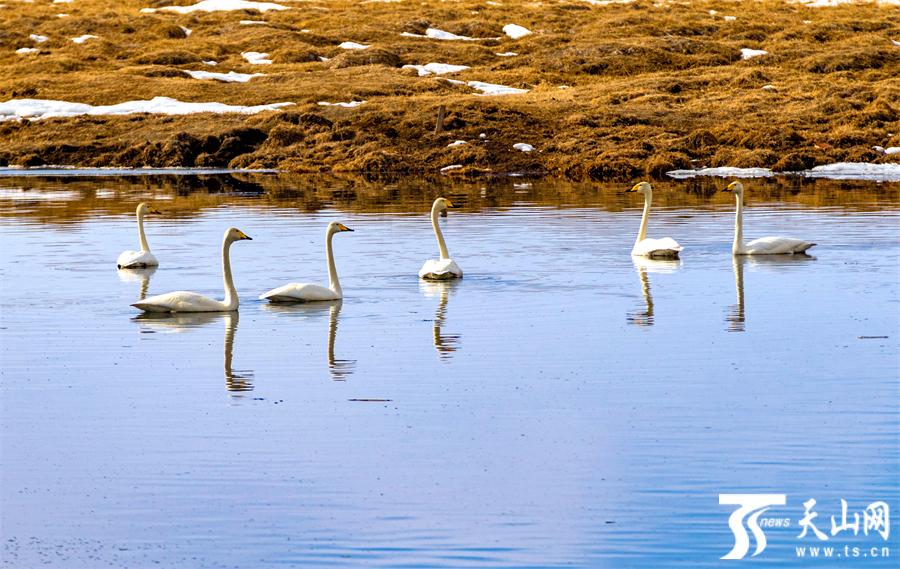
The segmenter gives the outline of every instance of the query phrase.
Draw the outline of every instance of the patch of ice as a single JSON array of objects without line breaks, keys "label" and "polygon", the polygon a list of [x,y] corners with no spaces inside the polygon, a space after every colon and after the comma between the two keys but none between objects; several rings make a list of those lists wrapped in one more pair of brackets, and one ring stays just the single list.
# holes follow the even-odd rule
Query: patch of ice
[{"label": "patch of ice", "polygon": [[46,36],[35,34],[30,34],[29,37],[31,40],[37,43],[42,43],[47,42],[49,38]]},{"label": "patch of ice", "polygon": [[891,43],[895,46],[900,46],[900,41],[895,40],[891,39]]},{"label": "patch of ice", "polygon": [[884,153],[888,155],[890,155],[900,153],[900,147],[889,147],[885,149],[884,148]]},{"label": "patch of ice", "polygon": [[502,29],[505,34],[509,37],[513,39],[519,39],[528,35],[532,35],[532,32],[526,28],[522,26],[514,24],[506,24]]},{"label": "patch of ice", "polygon": [[435,28],[428,28],[424,35],[406,32],[402,32],[401,35],[407,37],[411,37],[435,39],[449,41],[479,41],[487,39],[501,39],[499,38],[475,38],[458,35]]},{"label": "patch of ice", "polygon": [[98,36],[89,34],[85,34],[76,38],[71,38],[71,41],[77,44],[81,44],[85,43],[88,39],[98,39]]},{"label": "patch of ice", "polygon": [[216,66],[217,64],[217,62],[213,60],[202,60],[201,62],[206,65],[211,66]]},{"label": "patch of ice", "polygon": [[73,0],[53,0],[53,4],[59,4],[72,3]]},{"label": "patch of ice", "polygon": [[818,166],[806,171],[802,172],[803,176],[811,178],[845,179],[882,181],[900,181],[900,164],[884,164],[852,163],[842,162]]},{"label": "patch of ice", "polygon": [[327,62],[331,60],[331,58],[328,58],[324,56],[318,56],[320,57],[318,59],[322,62]]},{"label": "patch of ice", "polygon": [[145,8],[140,11],[144,13],[154,13],[160,11],[165,11],[186,14],[196,12],[231,11],[242,10],[255,10],[261,12],[265,12],[271,10],[285,10],[289,7],[278,4],[266,2],[260,2],[241,0],[203,0],[196,4],[188,6],[168,6],[157,8]]},{"label": "patch of ice", "polygon": [[269,23],[265,21],[255,20],[240,20],[239,23],[241,25],[265,25]]},{"label": "patch of ice", "polygon": [[713,168],[706,168],[686,170],[675,170],[667,172],[667,176],[677,179],[684,179],[702,176],[747,178],[770,177],[775,176],[771,169],[763,168],[748,168],[726,167],[717,167]]},{"label": "patch of ice", "polygon": [[763,90],[772,91],[776,91],[777,89],[774,85],[768,84],[760,88]]},{"label": "patch of ice", "polygon": [[448,148],[453,147],[465,145],[467,144],[467,142],[463,140],[457,140],[447,145]]},{"label": "patch of ice", "polygon": [[459,164],[455,164],[453,165],[449,165],[441,168],[440,171],[441,173],[445,173],[450,171],[459,169],[463,168],[463,166]]},{"label": "patch of ice", "polygon": [[517,143],[513,145],[513,148],[522,152],[531,152],[535,149],[532,145],[525,143]]},{"label": "patch of ice", "polygon": [[426,76],[431,74],[440,75],[451,73],[454,73],[470,69],[470,66],[454,65],[443,63],[429,63],[425,65],[414,65],[410,64],[402,66],[403,69],[413,69],[417,70],[419,76]]},{"label": "patch of ice", "polygon": [[39,52],[39,49],[30,47],[17,48],[16,53],[22,55],[26,54],[30,54]]},{"label": "patch of ice", "polygon": [[211,79],[226,82],[236,82],[243,83],[247,82],[254,77],[263,76],[265,75],[260,73],[247,74],[231,71],[227,73],[221,73],[198,70],[184,70],[184,72],[193,78],[202,80]]},{"label": "patch of ice", "polygon": [[723,20],[728,21],[735,21],[737,18],[734,16],[723,16]]},{"label": "patch of ice", "polygon": [[770,52],[763,50],[756,50],[748,48],[743,48],[739,51],[741,51],[741,59],[745,60],[761,56],[766,55]]},{"label": "patch of ice", "polygon": [[34,99],[13,99],[0,104],[0,121],[28,119],[35,120],[56,117],[70,117],[84,115],[126,115],[140,113],[175,115],[184,115],[205,112],[251,114],[269,110],[275,110],[295,104],[290,102],[285,102],[252,106],[237,106],[214,102],[204,103],[184,102],[166,97],[156,97],[150,100],[130,101],[114,105],[97,106],[63,101]]},{"label": "patch of ice", "polygon": [[179,26],[182,31],[184,32],[186,37],[188,37],[191,35],[192,31],[192,30],[184,26]]},{"label": "patch of ice", "polygon": [[350,41],[346,41],[341,43],[338,47],[347,50],[362,50],[367,49],[372,46],[358,43]]},{"label": "patch of ice", "polygon": [[271,64],[274,62],[270,59],[268,59],[269,55],[268,53],[260,52],[255,52],[251,51],[249,52],[242,52],[241,55],[248,63],[253,64]]},{"label": "patch of ice", "polygon": [[57,16],[59,18],[64,18],[69,16],[68,14],[64,13],[58,13]]},{"label": "patch of ice", "polygon": [[496,56],[503,57],[511,57],[516,56],[519,54],[515,52],[504,52],[502,53],[495,53]]},{"label": "patch of ice", "polygon": [[482,94],[487,95],[502,95],[523,94],[529,91],[526,89],[514,88],[501,85],[488,83],[477,81],[468,81],[467,85],[477,90],[482,91]]},{"label": "patch of ice", "polygon": [[355,108],[367,102],[363,100],[361,101],[339,102],[330,102],[322,101],[318,102],[318,105],[323,106],[334,106],[346,108]]}]

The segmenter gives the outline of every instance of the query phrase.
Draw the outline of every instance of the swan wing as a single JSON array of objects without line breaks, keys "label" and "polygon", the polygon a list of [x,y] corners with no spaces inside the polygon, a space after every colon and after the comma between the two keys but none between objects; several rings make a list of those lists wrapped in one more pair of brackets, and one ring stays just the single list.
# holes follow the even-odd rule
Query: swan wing
[{"label": "swan wing", "polygon": [[339,300],[342,297],[329,288],[318,285],[306,283],[291,283],[271,290],[259,296],[260,300],[268,300],[271,302],[309,302]]},{"label": "swan wing", "polygon": [[147,298],[131,305],[146,312],[214,312],[227,310],[223,302],[193,292],[181,291],[176,291]]},{"label": "swan wing", "polygon": [[116,263],[118,268],[143,268],[151,266],[158,266],[158,262],[154,255],[149,251],[124,251],[119,256]]},{"label": "swan wing", "polygon": [[778,236],[768,236],[751,241],[744,246],[744,252],[747,254],[788,254],[803,253],[816,244],[798,239]]},{"label": "swan wing", "polygon": [[676,258],[683,249],[672,237],[665,237],[658,239],[648,238],[636,243],[632,251],[632,255],[639,256],[669,258]]},{"label": "swan wing", "polygon": [[425,262],[419,272],[419,277],[424,279],[435,280],[440,280],[456,278],[461,278],[463,274],[459,266],[451,259],[437,259],[439,260],[430,259]]}]

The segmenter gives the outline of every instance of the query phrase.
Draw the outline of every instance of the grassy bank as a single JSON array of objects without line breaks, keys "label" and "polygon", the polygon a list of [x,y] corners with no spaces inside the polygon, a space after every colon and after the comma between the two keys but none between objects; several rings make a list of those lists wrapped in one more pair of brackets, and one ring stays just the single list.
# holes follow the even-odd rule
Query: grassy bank
[{"label": "grassy bank", "polygon": [[[352,171],[371,175],[434,172],[447,165],[462,165],[455,172],[534,172],[579,179],[628,179],[691,166],[755,166],[795,171],[833,161],[900,161],[900,154],[883,155],[871,147],[900,145],[900,45],[900,8],[869,3],[817,9],[783,2],[699,2],[657,5],[642,1],[601,6],[578,0],[539,3],[426,2],[281,2],[289,11],[142,14],[139,9],[171,2],[81,0],[60,4],[8,0],[0,12],[0,100],[23,98],[64,100],[98,105],[163,96],[189,101],[252,105],[286,101],[296,103],[284,111],[245,115],[81,117],[0,123],[0,164],[108,166],[222,166],[284,169],[297,172]],[[192,79],[183,70],[265,73],[244,84]],[[494,83],[529,90],[524,94],[490,97],[448,79]],[[423,77],[401,65],[434,62],[471,67],[453,75]],[[423,34],[428,26],[483,40],[444,41],[400,35]],[[240,54],[248,51],[269,52],[273,65],[250,65]],[[509,22],[526,27],[534,33],[514,41],[502,32]],[[359,108],[322,107],[318,101],[344,102],[366,100]],[[766,50],[769,54],[742,60],[741,48]],[[372,46],[364,50],[341,50],[344,40]],[[446,107],[443,132],[434,133],[440,106]],[[513,143],[533,144],[534,152],[513,150]],[[78,45],[69,39],[85,34],[98,36]],[[45,35],[49,40],[37,44],[29,35]],[[35,53],[16,54],[22,46],[38,49]],[[448,147],[456,139],[468,144]]]}]

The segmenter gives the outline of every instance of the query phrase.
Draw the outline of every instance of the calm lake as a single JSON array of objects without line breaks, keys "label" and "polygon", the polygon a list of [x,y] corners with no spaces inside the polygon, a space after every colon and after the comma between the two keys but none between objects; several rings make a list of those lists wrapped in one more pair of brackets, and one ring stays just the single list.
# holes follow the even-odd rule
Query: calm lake
[{"label": "calm lake", "polygon": [[[686,248],[678,262],[634,261],[630,254],[644,202],[620,186],[516,179],[458,181],[448,178],[394,183],[270,174],[172,175],[98,177],[65,175],[0,177],[0,475],[0,559],[9,568],[348,566],[419,567],[717,567],[753,563],[771,566],[897,567],[900,527],[885,537],[862,523],[868,505],[885,501],[895,526],[900,525],[900,348],[900,183],[790,179],[746,180],[745,237],[783,234],[817,242],[811,257],[731,258],[734,200],[720,178],[656,183],[649,237],[673,236]],[[254,239],[232,246],[232,265],[241,303],[239,313],[142,318],[130,302],[180,288],[222,298],[220,242],[228,226],[237,226]],[[736,544],[727,519],[737,506],[719,504],[719,494],[785,494],[786,502],[761,514],[768,546],[752,561],[719,560]],[[289,281],[327,283],[323,230],[334,219],[356,230],[334,236],[334,251],[345,297],[342,304],[271,306],[256,299],[259,294]],[[438,254],[427,212],[439,194],[458,204],[441,223],[450,253],[466,273],[460,282],[426,284],[415,276],[423,261]],[[118,253],[138,247],[134,208],[146,200],[163,212],[146,220],[147,239],[161,264],[155,271],[116,271]],[[797,547],[834,546],[841,559],[800,559]],[[811,499],[824,540],[803,531],[804,503]],[[841,530],[843,498],[849,524],[859,514],[859,531]]]}]

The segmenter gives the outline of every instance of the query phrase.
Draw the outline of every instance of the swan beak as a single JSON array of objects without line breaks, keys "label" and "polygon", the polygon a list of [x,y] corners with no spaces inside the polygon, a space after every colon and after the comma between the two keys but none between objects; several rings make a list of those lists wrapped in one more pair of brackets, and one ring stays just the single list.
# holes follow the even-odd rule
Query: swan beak
[{"label": "swan beak", "polygon": [[346,231],[353,232],[354,230],[345,226],[346,225],[340,224],[338,226],[339,231]]},{"label": "swan beak", "polygon": [[445,200],[445,203],[448,208],[453,208],[455,207],[453,203],[449,200]]},{"label": "swan beak", "polygon": [[239,231],[239,238],[242,240],[252,240],[252,238],[241,231]]}]

